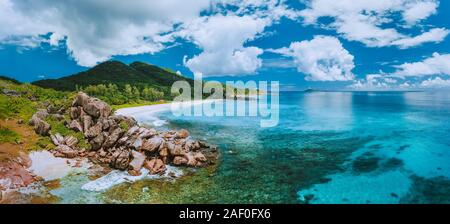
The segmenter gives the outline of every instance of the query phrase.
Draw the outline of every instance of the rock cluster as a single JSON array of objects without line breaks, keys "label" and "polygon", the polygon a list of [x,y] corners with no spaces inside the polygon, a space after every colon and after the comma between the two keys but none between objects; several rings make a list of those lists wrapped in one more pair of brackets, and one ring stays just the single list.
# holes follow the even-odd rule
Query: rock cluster
[{"label": "rock cluster", "polygon": [[[78,140],[71,136],[64,137],[58,134],[50,136],[53,142],[57,147],[54,152],[56,156],[72,158],[79,156],[87,156],[94,162],[102,164],[108,164],[113,168],[123,170],[128,170],[129,174],[138,175],[142,167],[146,168],[153,174],[165,172],[165,166],[169,164],[180,166],[202,167],[213,163],[217,160],[218,152],[216,148],[199,141],[192,140],[186,130],[163,132],[159,132],[155,130],[139,126],[134,118],[117,115],[112,115],[112,110],[108,104],[98,99],[90,97],[84,93],[78,93],[69,110],[71,120],[67,122],[69,128],[78,132],[82,132],[85,138],[89,143],[91,147],[88,153],[86,150],[77,148]],[[33,117],[35,127],[42,115],[39,111]]]}]

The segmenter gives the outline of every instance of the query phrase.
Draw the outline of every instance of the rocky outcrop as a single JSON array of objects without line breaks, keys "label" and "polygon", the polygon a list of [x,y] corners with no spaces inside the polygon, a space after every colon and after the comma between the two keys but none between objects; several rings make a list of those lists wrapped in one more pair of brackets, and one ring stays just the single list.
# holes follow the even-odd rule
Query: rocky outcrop
[{"label": "rocky outcrop", "polygon": [[[71,106],[68,111],[71,120],[67,122],[67,127],[75,131],[83,133],[87,141],[91,147],[88,153],[77,148],[77,139],[72,136],[63,136],[56,134],[51,136],[53,143],[57,146],[55,150],[55,155],[72,158],[78,156],[87,155],[91,161],[101,164],[107,164],[113,168],[123,170],[128,170],[130,174],[139,175],[142,167],[147,168],[152,174],[156,174],[164,172],[168,164],[180,166],[203,167],[215,163],[218,157],[218,152],[216,148],[208,146],[207,144],[191,139],[187,130],[159,132],[154,129],[142,127],[137,124],[136,120],[131,117],[117,115],[113,115],[110,106],[104,102],[98,99],[90,97],[84,93],[79,93],[75,98]],[[37,114],[36,117],[41,117],[45,114]]]}]

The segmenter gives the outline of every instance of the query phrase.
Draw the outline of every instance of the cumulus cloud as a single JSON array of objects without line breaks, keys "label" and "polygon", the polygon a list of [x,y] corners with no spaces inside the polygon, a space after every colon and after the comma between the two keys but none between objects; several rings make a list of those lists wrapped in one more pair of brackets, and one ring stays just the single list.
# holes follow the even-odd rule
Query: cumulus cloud
[{"label": "cumulus cloud", "polygon": [[156,1],[138,0],[134,1],[108,0],[91,1],[85,0],[70,0],[64,1],[42,0],[0,0],[0,41],[12,36],[36,36],[51,33],[50,44],[55,45],[65,37],[68,50],[76,61],[82,66],[92,66],[99,62],[107,60],[114,55],[125,55],[143,53],[154,53],[164,48],[164,43],[170,41],[170,36],[164,34],[171,31],[175,24],[197,18],[202,10],[207,9],[211,4],[206,0],[186,0],[182,1],[172,0]]},{"label": "cumulus cloud", "polygon": [[250,46],[244,47],[247,42],[261,36],[265,28],[276,22],[282,17],[292,18],[296,17],[295,11],[288,8],[283,0],[254,0],[248,1],[226,0],[166,0],[162,1],[154,0],[136,0],[132,1],[112,0],[68,0],[64,1],[46,0],[0,0],[0,44],[8,44],[21,45],[28,47],[38,47],[43,41],[53,46],[65,44],[70,55],[82,66],[92,66],[100,62],[107,60],[116,55],[129,55],[145,53],[154,53],[165,49],[180,37],[191,41],[199,47],[203,52],[185,61],[185,65],[194,72],[206,75],[226,75],[254,73],[261,65],[261,59],[257,58],[263,52],[259,48]]},{"label": "cumulus cloud", "polygon": [[406,77],[410,76],[418,76],[445,75],[450,75],[450,54],[445,54],[433,53],[432,57],[427,58],[422,61],[418,62],[410,63],[405,63],[401,65],[395,66],[398,70],[393,73],[394,76]]},{"label": "cumulus cloud", "polygon": [[298,71],[302,73],[306,74],[306,80],[311,81],[346,81],[355,79],[352,71],[355,66],[353,61],[354,57],[345,49],[337,38],[328,36],[316,36],[310,41],[293,42],[288,48],[274,49],[268,51],[280,54],[288,57],[292,57]]},{"label": "cumulus cloud", "polygon": [[306,9],[302,10],[299,14],[303,19],[305,24],[318,24],[319,18],[333,18],[333,22],[321,25],[335,30],[346,39],[353,41],[359,41],[370,47],[396,46],[400,48],[408,48],[420,45],[429,42],[441,42],[450,32],[443,28],[430,30],[416,36],[410,36],[399,32],[396,27],[390,28],[384,28],[383,25],[392,23],[394,13],[401,13],[405,26],[410,26],[415,25],[437,12],[437,8],[439,4],[436,0],[380,0],[376,1],[356,0],[342,0],[338,1],[318,0],[312,0],[308,4]]},{"label": "cumulus cloud", "polygon": [[[249,1],[229,0],[219,0],[217,5],[219,13],[211,16],[199,18],[183,25],[182,30],[176,34],[196,44],[203,52],[190,58],[185,57],[184,63],[192,72],[206,76],[242,75],[249,74],[254,74],[262,65],[262,61],[259,57],[264,51],[256,46],[243,46],[248,42],[264,35],[265,28],[279,21],[282,17],[291,18],[296,18],[296,11],[288,8],[283,1],[273,0],[253,0]],[[231,4],[238,9],[231,12],[227,9]]]},{"label": "cumulus cloud", "polygon": [[244,43],[255,38],[259,34],[263,32],[265,28],[270,22],[269,20],[258,18],[251,16],[243,16],[229,15],[227,16],[219,15],[204,18],[200,18],[190,23],[186,24],[184,29],[177,34],[191,40],[203,50],[201,54],[189,59],[185,58],[184,64],[193,72],[208,76],[234,75],[255,73],[256,69],[261,67],[262,61],[257,57],[263,53],[262,49],[255,47],[243,47]]}]

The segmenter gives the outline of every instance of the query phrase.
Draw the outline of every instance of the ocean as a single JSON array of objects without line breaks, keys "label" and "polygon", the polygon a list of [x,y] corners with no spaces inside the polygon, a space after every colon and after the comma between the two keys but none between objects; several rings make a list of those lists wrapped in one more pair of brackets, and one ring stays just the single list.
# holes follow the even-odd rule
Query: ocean
[{"label": "ocean", "polygon": [[443,92],[281,92],[279,96],[280,121],[276,127],[260,128],[260,117],[214,117],[176,116],[166,109],[147,113],[142,110],[137,113],[127,113],[133,116],[142,124],[153,126],[159,130],[187,128],[193,137],[219,146],[221,154],[220,162],[216,169],[184,169],[185,176],[174,181],[155,179],[145,179],[130,183],[122,183],[96,195],[80,190],[80,184],[75,187],[54,190],[64,203],[90,203],[96,197],[95,202],[118,203],[280,203],[345,204],[450,203],[450,94]]}]

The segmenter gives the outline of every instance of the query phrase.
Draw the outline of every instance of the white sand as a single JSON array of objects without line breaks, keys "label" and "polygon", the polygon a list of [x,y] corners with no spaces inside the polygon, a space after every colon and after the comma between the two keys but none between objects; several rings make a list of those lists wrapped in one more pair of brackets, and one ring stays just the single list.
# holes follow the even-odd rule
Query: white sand
[{"label": "white sand", "polygon": [[115,112],[116,115],[120,115],[129,116],[133,117],[139,121],[144,123],[151,124],[156,127],[159,127],[167,124],[167,121],[159,119],[156,115],[157,113],[170,111],[174,108],[187,108],[187,107],[199,105],[207,103],[211,103],[218,100],[209,99],[211,100],[200,100],[181,102],[174,102],[162,104],[143,106],[126,108],[120,109]]}]

